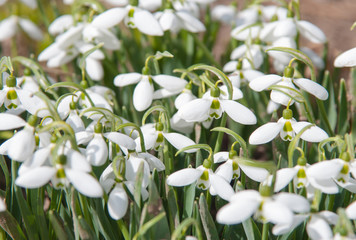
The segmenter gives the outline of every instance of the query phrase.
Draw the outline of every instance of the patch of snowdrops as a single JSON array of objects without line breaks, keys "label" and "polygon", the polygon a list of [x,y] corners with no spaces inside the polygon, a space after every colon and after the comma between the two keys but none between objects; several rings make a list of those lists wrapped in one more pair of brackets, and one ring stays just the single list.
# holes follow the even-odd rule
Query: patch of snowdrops
[{"label": "patch of snowdrops", "polygon": [[[11,45],[11,57],[3,56],[0,60],[0,164],[2,171],[0,198],[1,238],[26,239],[302,239],[355,239],[356,202],[355,113],[355,89],[349,90],[345,81],[329,74],[323,57],[300,43],[302,37],[327,51],[327,37],[320,28],[300,17],[299,0],[277,1],[273,6],[253,0],[243,7],[213,4],[214,0],[122,0],[116,1],[78,0],[58,2],[58,8],[50,1],[38,0],[2,1],[0,6],[10,12],[0,22],[0,41],[6,46]],[[336,58],[334,64],[338,68],[356,66],[356,50],[351,48]],[[217,38],[230,37],[229,45],[219,61],[211,54]],[[26,39],[31,55],[21,57],[15,41],[19,38]],[[231,36],[219,36],[219,27],[231,27]],[[352,70],[348,85],[356,86],[356,71]]]}]

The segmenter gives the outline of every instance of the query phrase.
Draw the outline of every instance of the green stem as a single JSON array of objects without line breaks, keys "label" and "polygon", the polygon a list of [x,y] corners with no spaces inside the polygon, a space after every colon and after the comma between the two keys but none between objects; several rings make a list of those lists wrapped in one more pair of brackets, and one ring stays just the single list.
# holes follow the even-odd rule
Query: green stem
[{"label": "green stem", "polygon": [[220,69],[222,68],[220,64],[217,62],[212,54],[212,53],[204,44],[197,36],[196,34],[192,33],[189,34],[192,36],[193,36],[194,40],[198,46],[202,49],[203,52],[206,56],[211,62],[213,64],[218,68]]},{"label": "green stem", "polygon": [[262,240],[268,240],[268,233],[269,225],[268,227],[269,224],[268,223],[264,223],[263,225],[262,236]]},{"label": "green stem", "polygon": [[329,136],[334,136],[334,133],[331,127],[330,123],[328,119],[324,105],[321,101],[317,99],[317,104],[321,114],[321,116],[323,120],[326,125]]},{"label": "green stem", "polygon": [[122,234],[123,234],[125,240],[130,240],[130,238],[128,230],[124,222],[122,221],[124,220],[118,220],[117,223],[120,229]]},{"label": "green stem", "polygon": [[[214,153],[216,153],[220,151],[222,143],[223,136],[224,132],[219,132],[218,135],[215,146],[214,151]],[[221,117],[220,127],[225,127],[227,120],[227,115],[224,111],[222,118]]]}]

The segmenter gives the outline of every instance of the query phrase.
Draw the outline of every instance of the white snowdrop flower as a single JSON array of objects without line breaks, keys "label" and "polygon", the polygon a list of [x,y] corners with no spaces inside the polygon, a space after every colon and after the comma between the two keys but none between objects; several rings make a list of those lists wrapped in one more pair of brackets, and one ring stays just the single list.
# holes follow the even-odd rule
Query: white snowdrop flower
[{"label": "white snowdrop flower", "polygon": [[[187,83],[186,80],[177,77],[166,75],[160,75],[152,76],[144,74],[136,73],[127,73],[125,74],[120,74],[115,77],[114,81],[114,85],[119,87],[126,86],[132,84],[138,83],[134,90],[133,97],[133,102],[135,109],[139,111],[143,111],[147,109],[152,103],[154,93],[154,89],[153,85],[152,80],[165,89],[170,93],[178,93],[182,91]],[[158,94],[163,94],[161,93],[156,93],[156,98]]]},{"label": "white snowdrop flower", "polygon": [[303,197],[299,195],[290,193],[280,193],[272,196],[270,187],[266,186],[262,186],[260,192],[253,190],[245,190],[237,193],[231,197],[230,202],[219,210],[216,217],[218,222],[222,224],[237,224],[242,222],[252,216],[256,219],[264,223],[270,222],[275,224],[274,228],[287,225],[288,226],[292,225],[294,213],[308,213],[310,209],[309,202]]},{"label": "white snowdrop flower", "polygon": [[106,163],[108,156],[108,147],[103,137],[102,130],[102,125],[100,124],[96,124],[94,130],[93,138],[91,139],[86,148],[86,153],[85,151],[87,161],[93,166],[101,166]]},{"label": "white snowdrop flower", "polygon": [[218,163],[225,162],[216,169],[215,174],[216,174],[224,178],[227,182],[231,182],[231,180],[240,177],[240,169],[250,178],[255,181],[260,182],[264,181],[268,177],[269,173],[266,169],[250,166],[244,164],[238,160],[236,151],[232,151],[228,152],[219,152],[214,155],[214,163]]},{"label": "white snowdrop flower", "polygon": [[[85,69],[88,74],[92,80],[97,81],[101,80],[102,79],[104,75],[104,70],[101,61],[105,58],[104,53],[100,50],[98,49],[96,50],[90,54],[89,54],[85,60]],[[79,42],[78,47],[79,52],[83,54],[88,51],[95,47],[93,44],[84,43],[80,43]]]},{"label": "white snowdrop flower", "polygon": [[66,14],[64,15],[62,15],[57,18],[50,24],[48,28],[48,32],[52,35],[56,35],[60,34],[64,32],[74,25],[74,20],[72,15]]},{"label": "white snowdrop flower", "polygon": [[162,0],[146,0],[144,1],[139,1],[139,5],[138,5],[139,7],[147,10],[153,12],[151,11],[155,11],[160,8],[161,8],[162,4]]},{"label": "white snowdrop flower", "polygon": [[158,20],[161,27],[162,27],[163,31],[168,31],[168,30],[174,33],[178,33],[181,29],[184,29],[188,31],[193,33],[202,32],[206,30],[204,24],[190,13],[186,11],[182,10],[165,9],[163,12],[158,12],[154,15]]},{"label": "white snowdrop flower", "polygon": [[[356,161],[354,160],[352,161],[348,153],[344,153],[340,155],[340,158],[324,161],[316,163],[309,167],[308,174],[312,176],[317,179],[332,179],[340,186],[356,194],[356,181],[354,178],[356,178]],[[352,174],[353,178],[350,177],[350,174]]]},{"label": "white snowdrop flower", "polygon": [[223,112],[226,112],[228,116],[238,123],[251,125],[256,123],[256,118],[252,111],[243,105],[233,100],[242,98],[242,92],[237,88],[233,86],[233,93],[232,100],[228,100],[227,91],[227,86],[223,86],[220,88],[212,89],[206,92],[201,99],[196,99],[189,102],[183,106],[179,108],[178,112],[177,112],[180,117],[188,122],[211,122],[213,118],[217,119],[220,118]]},{"label": "white snowdrop flower", "polygon": [[232,37],[237,40],[244,41],[245,41],[258,38],[259,33],[261,30],[261,26],[257,25],[250,26],[250,24],[244,24],[234,28],[231,32],[231,37]]},{"label": "white snowdrop flower", "polygon": [[222,22],[226,24],[232,25],[233,24],[235,20],[235,16],[237,11],[235,6],[229,5],[215,5],[211,11],[212,19],[218,21]]},{"label": "white snowdrop flower", "polygon": [[307,233],[309,237],[313,240],[326,239],[333,239],[333,232],[330,226],[330,225],[334,225],[337,223],[338,217],[339,216],[334,213],[329,211],[323,211],[318,213],[312,214],[306,226]]},{"label": "white snowdrop flower", "polygon": [[96,27],[104,27],[109,28],[114,26],[118,24],[123,20],[127,26],[131,28],[136,28],[141,32],[148,35],[157,36],[162,36],[163,32],[161,27],[158,22],[152,14],[148,11],[138,7],[130,6],[132,5],[128,5],[124,8],[112,8],[106,11],[94,18],[92,25]]},{"label": "white snowdrop flower", "polygon": [[231,61],[226,64],[225,65],[223,69],[224,72],[233,72],[237,67],[240,64],[238,59],[242,59],[242,64],[241,68],[244,69],[257,69],[262,65],[264,60],[262,59],[264,58],[263,54],[263,50],[261,46],[257,44],[243,44],[233,50],[230,56],[230,58],[234,61]]},{"label": "white snowdrop flower", "polygon": [[170,121],[171,127],[173,130],[184,133],[185,134],[189,134],[193,132],[195,122],[188,122],[183,119],[182,119],[176,112],[172,117]]},{"label": "white snowdrop flower", "polygon": [[[293,78],[294,70],[292,67],[286,67],[284,72],[284,76],[274,75],[276,74],[271,74],[259,77],[251,81],[249,85],[252,89],[258,92],[268,89],[271,85],[282,86],[281,91],[272,90],[270,96],[273,101],[282,105],[287,106],[295,102],[287,95],[293,96],[297,96],[297,92],[294,92],[299,90],[294,86],[297,85],[301,89],[313,95],[321,100],[326,100],[328,97],[328,92],[324,87],[317,83],[311,80],[304,78]],[[286,89],[283,87],[288,87]],[[287,93],[288,95],[284,94]]]},{"label": "white snowdrop flower", "polygon": [[191,1],[187,1],[173,0],[172,2],[173,8],[177,11],[186,11],[190,13],[198,19],[199,19],[200,15],[200,9],[197,3]]},{"label": "white snowdrop flower", "polygon": [[247,8],[242,10],[237,13],[235,21],[236,26],[242,26],[242,25],[246,26],[254,24],[260,20],[260,6],[256,5],[252,5]]},{"label": "white snowdrop flower", "polygon": [[129,4],[129,0],[106,0],[104,1],[114,6],[121,6],[119,7],[125,6]]},{"label": "white snowdrop flower", "polygon": [[261,8],[262,12],[263,19],[269,21],[274,20],[274,18],[280,19],[281,20],[287,18],[288,10],[286,8],[274,5],[270,5],[268,6],[264,6]]},{"label": "white snowdrop flower", "polygon": [[40,91],[40,88],[35,77],[36,76],[32,76],[29,69],[25,70],[24,76],[20,77],[17,78],[17,85],[21,87],[22,89],[27,91],[32,94],[36,93],[36,92]]},{"label": "white snowdrop flower", "polygon": [[346,207],[345,211],[349,219],[356,220],[356,201],[354,201]]},{"label": "white snowdrop flower", "polygon": [[310,200],[314,195],[315,189],[318,189],[324,193],[329,194],[335,194],[339,192],[338,186],[335,183],[332,177],[319,177],[326,170],[329,174],[331,170],[327,167],[335,167],[330,165],[326,166],[319,166],[317,170],[311,171],[309,169],[311,165],[307,164],[304,157],[299,158],[296,166],[292,168],[283,168],[277,171],[275,184],[274,191],[278,192],[288,185],[289,181],[293,181],[294,187],[299,189],[304,187],[307,191],[307,196]]},{"label": "white snowdrop flower", "polygon": [[356,66],[356,48],[352,48],[342,53],[337,57],[335,58],[334,62],[334,66],[339,68],[344,67],[352,67]]},{"label": "white snowdrop flower", "polygon": [[[293,117],[293,112],[289,109],[285,109],[283,112],[283,117],[278,120],[277,122],[273,122],[265,124],[256,129],[250,136],[249,143],[254,145],[263,144],[268,142],[272,140],[279,134],[282,140],[287,141],[292,141],[296,134],[298,134],[303,128],[312,124],[308,122],[297,122]],[[306,130],[305,130],[301,136],[301,140],[302,139],[309,142],[319,142],[329,137],[326,132],[317,126],[313,126]]]},{"label": "white snowdrop flower", "polygon": [[287,18],[275,21],[270,22],[265,24],[261,31],[260,36],[261,40],[268,42],[273,41],[279,38],[284,37],[294,38],[298,32],[310,41],[314,43],[324,43],[328,40],[322,30],[313,24],[307,21],[301,20],[297,20],[291,17],[287,17]]},{"label": "white snowdrop flower", "polygon": [[[4,155],[8,155],[9,158],[15,161],[23,162],[24,161],[31,157],[36,147],[35,132],[35,128],[37,120],[37,117],[32,115],[22,130],[18,131],[15,135],[3,143],[0,147],[0,154]],[[15,118],[5,115],[1,115],[5,118],[2,120],[11,120]],[[24,123],[18,119],[14,119],[21,125]]]},{"label": "white snowdrop flower", "polygon": [[195,169],[193,168],[186,168],[175,172],[168,176],[167,181],[168,185],[177,187],[186,186],[195,183],[198,188],[205,190],[209,189],[212,195],[218,195],[225,200],[229,200],[234,193],[233,189],[230,185],[225,179],[220,176],[216,174],[210,169],[212,163],[208,160],[205,160],[203,164]]},{"label": "white snowdrop flower", "polygon": [[22,18],[13,15],[5,19],[0,22],[0,32],[2,33],[0,36],[0,41],[3,41],[13,37],[19,29],[20,28],[31,38],[34,40],[39,41],[43,39],[43,34],[39,27],[31,21],[27,19]]},{"label": "white snowdrop flower", "polygon": [[[123,185],[126,185],[127,189],[131,192],[132,196],[134,193],[134,186],[135,182],[131,181],[121,181],[116,178],[114,171],[111,163],[103,172],[100,178],[100,183],[103,187],[105,191],[109,195],[108,202],[108,210],[109,214],[113,219],[118,220],[125,216],[128,208],[129,199]],[[141,191],[142,199],[145,201],[148,197],[148,193],[146,189],[147,186],[142,186]],[[119,165],[119,162],[116,163]],[[119,166],[116,167],[119,168]]]},{"label": "white snowdrop flower", "polygon": [[[65,146],[57,155],[56,159],[48,158],[45,159],[45,163],[29,169],[23,172],[16,178],[15,183],[17,185],[26,188],[37,188],[43,186],[51,181],[55,188],[62,188],[67,187],[71,184],[82,194],[91,197],[100,197],[103,195],[103,191],[97,179],[90,174],[91,170],[91,167],[82,154]],[[51,154],[47,155],[51,157]]]},{"label": "white snowdrop flower", "polygon": [[[278,72],[282,72],[284,69],[289,63],[292,58],[293,57],[289,54],[284,52],[276,51],[269,51],[266,53],[274,59],[273,63],[274,67]],[[296,49],[297,48],[295,39],[294,38],[286,37],[281,37],[272,42],[271,46],[269,47],[265,47],[266,50],[270,48],[271,47],[284,47]]]},{"label": "white snowdrop flower", "polygon": [[14,129],[23,127],[28,123],[20,117],[18,116],[7,113],[0,113],[0,131],[2,131]]},{"label": "white snowdrop flower", "polygon": [[[173,133],[165,132],[163,128],[163,124],[161,123],[157,123],[155,124],[146,124],[141,127],[142,132],[143,134],[145,146],[146,150],[153,149],[158,150],[164,143],[164,139],[165,139],[174,147],[178,150],[191,145],[193,145],[196,143],[194,141],[183,135],[178,133]],[[139,153],[141,151],[140,138],[135,139],[136,145],[136,149]],[[197,150],[187,150],[188,153],[194,152]]]}]

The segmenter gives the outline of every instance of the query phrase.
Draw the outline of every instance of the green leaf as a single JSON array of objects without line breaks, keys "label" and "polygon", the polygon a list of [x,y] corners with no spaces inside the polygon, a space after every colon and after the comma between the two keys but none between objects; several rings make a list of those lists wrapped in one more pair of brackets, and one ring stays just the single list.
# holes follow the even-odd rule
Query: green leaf
[{"label": "green leaf", "polygon": [[178,151],[176,151],[178,152],[174,155],[177,156],[181,153],[188,150],[197,149],[203,149],[209,152],[211,156],[212,151],[211,147],[207,144],[194,144],[196,145],[191,145],[183,148]]},{"label": "green leaf", "polygon": [[191,184],[189,185],[184,187],[184,197],[183,214],[183,218],[187,218],[192,216],[194,202],[195,196],[196,188],[195,184]]},{"label": "green leaf", "polygon": [[217,231],[216,226],[213,219],[210,214],[210,212],[208,208],[206,199],[203,193],[202,193],[199,200],[199,204],[200,208],[199,208],[201,219],[203,225],[204,231],[205,229],[205,234],[208,240],[220,239]]},{"label": "green leaf", "polygon": [[0,225],[7,233],[12,239],[27,239],[24,234],[20,226],[16,220],[9,211],[5,210],[7,211],[1,212],[0,213]]},{"label": "green leaf", "polygon": [[164,216],[165,218],[165,212],[163,212],[161,213],[146,223],[139,229],[138,233],[136,233],[133,239],[135,240],[137,239],[141,236],[145,234],[148,230],[149,229],[160,221]]},{"label": "green leaf", "polygon": [[256,167],[261,168],[267,169],[269,172],[273,173],[276,169],[276,164],[272,161],[258,161],[242,157],[235,156],[235,158],[237,158],[238,163],[248,166]]},{"label": "green leaf", "polygon": [[185,236],[185,233],[190,226],[193,225],[195,228],[198,236],[196,237],[200,240],[204,239],[203,238],[199,225],[198,221],[196,219],[192,218],[186,218],[182,223],[177,226],[172,234],[171,239],[172,240],[176,240],[181,239],[181,236]]},{"label": "green leaf", "polygon": [[248,152],[246,143],[245,141],[240,135],[229,129],[224,127],[216,127],[210,130],[211,131],[216,131],[225,132],[227,134],[231,135],[240,145],[243,150],[244,154],[247,158],[248,154]]},{"label": "green leaf", "polygon": [[273,47],[268,49],[265,51],[279,51],[291,54],[293,56],[297,59],[303,62],[310,68],[311,74],[311,79],[314,81],[316,81],[316,76],[314,67],[312,62],[308,56],[302,52],[296,49],[284,47]]},{"label": "green leaf", "polygon": [[58,215],[57,213],[51,210],[50,210],[48,214],[49,214],[49,220],[53,228],[56,235],[57,239],[61,240],[74,239],[74,236],[70,234],[67,233],[69,232],[65,230],[64,224],[62,220]]},{"label": "green leaf", "polygon": [[349,109],[348,105],[347,96],[346,84],[344,79],[341,79],[340,84],[339,96],[338,109],[338,134],[340,134],[342,135],[346,133],[348,129],[349,125],[349,120],[348,122],[349,116],[348,118]]},{"label": "green leaf", "polygon": [[163,52],[157,51],[155,55],[155,59],[158,60],[159,60],[165,57],[168,58],[172,58],[174,57],[170,52],[166,51]]},{"label": "green leaf", "polygon": [[81,239],[92,240],[97,239],[97,236],[96,238],[95,234],[92,229],[82,216],[78,216],[77,221],[78,219],[79,227],[79,232]]},{"label": "green leaf", "polygon": [[323,105],[326,106],[326,112],[327,118],[330,124],[330,128],[333,130],[335,129],[337,122],[337,111],[335,97],[335,93],[332,79],[331,78],[329,71],[326,71],[324,76],[323,83],[322,85],[328,90],[329,94],[328,100],[324,101]]}]

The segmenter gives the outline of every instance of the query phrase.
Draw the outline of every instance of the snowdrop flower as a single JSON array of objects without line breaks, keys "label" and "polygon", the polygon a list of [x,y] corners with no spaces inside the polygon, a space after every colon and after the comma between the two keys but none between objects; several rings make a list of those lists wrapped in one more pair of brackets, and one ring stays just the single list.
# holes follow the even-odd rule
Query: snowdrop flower
[{"label": "snowdrop flower", "polygon": [[[184,88],[187,83],[186,80],[177,77],[166,75],[161,75],[151,76],[146,74],[134,73],[127,73],[125,74],[120,74],[115,77],[114,81],[114,85],[119,87],[126,86],[132,84],[138,83],[134,90],[133,97],[133,102],[134,106],[137,111],[143,111],[147,109],[152,103],[154,93],[154,89],[153,85],[152,80],[162,87],[168,91],[168,94],[177,93],[181,92]],[[156,95],[157,98],[157,92]]]},{"label": "snowdrop flower", "polygon": [[[125,216],[128,207],[129,199],[123,185],[125,185],[132,195],[134,195],[134,187],[135,181],[120,181],[116,176],[113,167],[113,162],[105,169],[100,178],[100,184],[104,187],[105,192],[109,194],[108,203],[108,210],[109,214],[113,219],[118,220]],[[142,197],[144,201],[148,198],[148,193],[146,189],[147,186],[142,186],[141,191]],[[117,160],[116,164],[119,165],[119,163]],[[116,167],[119,168],[119,166]]]},{"label": "snowdrop flower", "polygon": [[[268,51],[267,54],[273,58],[273,65],[277,72],[282,72],[287,65],[291,61],[292,57],[290,54],[284,52],[276,51]],[[296,49],[297,47],[296,42],[294,38],[286,37],[281,37],[272,42],[270,47],[265,47],[265,49],[273,48],[274,47],[284,47]]]},{"label": "snowdrop flower", "polygon": [[352,48],[342,53],[337,57],[335,58],[334,62],[334,66],[339,68],[344,67],[352,67],[356,66],[356,48]]},{"label": "snowdrop flower", "polygon": [[161,26],[163,31],[168,31],[168,30],[174,33],[178,33],[181,29],[184,29],[188,31],[193,33],[202,32],[206,30],[204,24],[190,13],[186,11],[182,10],[165,9],[163,12],[157,12],[154,16],[158,19],[160,26]]},{"label": "snowdrop flower", "polygon": [[193,122],[188,122],[181,118],[178,114],[179,113],[175,113],[172,117],[170,121],[171,127],[174,130],[185,134],[189,134],[193,132],[194,127],[195,123]]},{"label": "snowdrop flower", "polygon": [[237,193],[231,197],[230,202],[219,210],[216,217],[218,222],[222,224],[237,224],[243,222],[253,215],[257,219],[264,223],[269,222],[276,224],[273,229],[286,225],[290,226],[293,221],[294,212],[301,213],[305,213],[309,212],[310,206],[308,201],[300,195],[288,193],[280,193],[275,195],[271,195],[270,187],[266,186],[262,186],[260,192],[253,190],[245,190]]},{"label": "snowdrop flower", "polygon": [[263,50],[261,46],[257,44],[243,44],[233,50],[230,56],[230,57],[233,61],[228,62],[225,66],[224,65],[223,71],[228,72],[232,72],[237,69],[238,65],[240,64],[238,59],[242,59],[242,65],[241,67],[239,66],[240,69],[257,69],[262,65],[264,60]]},{"label": "snowdrop flower", "polygon": [[[269,22],[271,23],[266,23],[261,31],[260,36],[261,40],[268,42],[273,41],[279,38],[284,37],[294,38],[298,32],[310,41],[314,43],[324,43],[328,40],[322,30],[313,24],[307,21],[301,20],[297,20],[293,18],[288,16],[287,18],[275,21]],[[288,14],[290,15],[293,13],[289,12]]]},{"label": "snowdrop flower", "polygon": [[116,144],[120,147],[124,147],[126,149],[132,150],[136,148],[136,145],[133,139],[124,134],[117,132],[112,132],[102,133],[103,129],[102,130],[102,125],[99,121],[98,123],[92,124],[94,127],[93,131],[87,130],[76,133],[76,139],[78,144],[84,144],[88,143],[86,150],[86,158],[89,163],[94,166],[99,166],[103,165],[106,161],[108,157],[108,147],[104,139],[104,137]]},{"label": "snowdrop flower", "polygon": [[213,21],[214,20],[222,22],[226,24],[232,25],[234,23],[236,12],[237,10],[235,6],[229,5],[217,5],[212,9],[211,13]]},{"label": "snowdrop flower", "polygon": [[157,36],[162,36],[163,32],[161,27],[158,22],[152,14],[148,11],[138,7],[128,5],[123,8],[118,7],[116,8],[112,8],[95,17],[92,23],[93,26],[100,26],[110,28],[118,24],[123,20],[127,26],[134,29],[137,28],[141,32],[148,35]]},{"label": "snowdrop flower", "polygon": [[239,103],[234,101],[234,100],[242,98],[242,92],[238,88],[234,87],[233,92],[232,100],[228,100],[227,94],[227,90],[226,85],[220,88],[212,89],[205,93],[201,99],[196,99],[189,102],[177,110],[180,117],[188,122],[202,122],[206,121],[210,124],[213,118],[217,119],[220,118],[223,112],[226,112],[233,120],[242,124],[248,124],[248,125],[256,123],[256,118],[252,111],[243,105]]},{"label": "snowdrop flower", "polygon": [[61,34],[67,30],[74,25],[74,20],[72,15],[66,14],[64,15],[62,15],[57,18],[50,24],[48,28],[48,32],[52,35],[56,35]]},{"label": "snowdrop flower", "polygon": [[65,146],[61,153],[59,153],[55,159],[49,157],[42,159],[45,161],[41,164],[37,164],[26,171],[21,172],[15,181],[16,185],[26,188],[37,188],[43,186],[51,181],[55,188],[59,188],[68,187],[70,183],[81,193],[89,197],[100,197],[103,195],[103,191],[97,179],[90,174],[91,170],[91,167],[82,154]]},{"label": "snowdrop flower", "polygon": [[[85,60],[85,69],[90,78],[95,81],[100,81],[104,76],[104,70],[101,61],[105,58],[104,54],[101,50],[97,49],[86,57]],[[83,54],[88,51],[95,47],[93,44],[89,44],[83,43],[78,46],[79,53]]]},{"label": "snowdrop flower", "polygon": [[230,185],[225,179],[218,175],[214,173],[210,168],[212,164],[210,160],[204,160],[203,164],[195,169],[193,168],[186,168],[178,171],[168,176],[167,181],[167,185],[179,187],[189,185],[196,182],[196,186],[200,189],[206,190],[209,189],[212,195],[218,195],[225,200],[229,200],[234,193],[233,189]]},{"label": "snowdrop flower", "polygon": [[[282,140],[287,141],[292,141],[296,134],[298,134],[303,128],[313,124],[306,122],[297,122],[293,117],[293,112],[289,109],[285,109],[283,112],[283,117],[278,120],[277,122],[273,122],[265,124],[256,129],[250,136],[249,140],[250,144],[258,145],[259,144],[263,144],[268,142],[272,140],[279,134]],[[319,142],[329,137],[326,132],[317,126],[313,126],[308,129],[301,135],[301,139],[311,142]]]},{"label": "snowdrop flower", "polygon": [[[196,144],[195,143],[195,142],[187,137],[183,135],[178,133],[174,133],[164,132],[163,125],[163,124],[159,122],[155,124],[146,124],[143,126],[141,128],[143,134],[145,145],[146,150],[153,149],[158,150],[159,146],[163,146],[164,139],[165,139],[173,146],[177,149],[181,149],[188,146]],[[136,141],[137,150],[138,152],[142,151],[139,142],[140,142],[140,138],[138,138],[134,141]],[[194,152],[194,150],[189,150],[185,152]]]},{"label": "snowdrop flower", "polygon": [[[26,160],[31,157],[36,147],[35,132],[35,128],[37,120],[37,117],[32,115],[29,119],[22,130],[18,131],[15,135],[3,143],[0,147],[0,154],[4,155],[8,155],[12,160],[22,162]],[[13,123],[9,124],[15,128],[19,128],[17,127],[23,126],[23,122],[17,118],[10,117],[9,115],[0,115],[4,119],[1,121],[15,120],[18,126]]]},{"label": "snowdrop flower", "polygon": [[288,183],[293,180],[294,187],[299,189],[304,187],[307,191],[308,199],[312,198],[314,194],[315,189],[318,189],[324,193],[329,194],[335,194],[339,191],[337,186],[331,177],[327,178],[327,177],[322,178],[317,176],[323,175],[326,171],[328,175],[332,170],[328,168],[335,167],[330,165],[326,166],[321,166],[316,170],[309,170],[310,166],[304,157],[299,157],[298,161],[296,166],[292,168],[283,168],[277,171],[275,184],[274,191],[278,192],[288,185]]},{"label": "snowdrop flower", "polygon": [[240,174],[240,169],[250,178],[255,181],[260,182],[264,181],[268,177],[269,173],[266,169],[246,165],[236,157],[237,155],[236,151],[233,150],[229,152],[219,152],[214,155],[214,163],[218,163],[225,162],[218,167],[214,173],[224,178],[227,182],[231,182],[231,180],[239,178]]},{"label": "snowdrop flower", "polygon": [[237,40],[244,41],[255,39],[258,37],[259,33],[261,30],[261,26],[257,25],[244,24],[234,28],[231,32],[231,37]]},{"label": "snowdrop flower", "polygon": [[[294,69],[291,67],[286,67],[284,73],[283,77],[278,75],[272,74],[267,75],[259,77],[251,81],[249,85],[252,89],[258,92],[268,89],[271,86],[275,85],[283,87],[281,91],[272,90],[270,96],[272,101],[287,106],[295,102],[288,95],[295,97],[298,95],[295,91],[298,91],[294,84],[295,84],[301,89],[308,92],[316,97],[321,100],[326,100],[328,97],[328,93],[326,89],[319,84],[311,80],[304,78],[293,78],[294,73]],[[288,89],[283,88],[288,86]]]},{"label": "snowdrop flower", "polygon": [[[308,171],[310,175],[317,179],[333,179],[337,184],[346,189],[356,194],[356,181],[354,178],[356,178],[356,161],[352,161],[348,153],[345,152],[340,155],[340,158],[334,159],[313,164],[314,165],[310,166]],[[353,178],[350,177],[350,173],[352,174]],[[332,182],[331,186],[336,184]]]},{"label": "snowdrop flower", "polygon": [[31,21],[27,19],[22,18],[13,15],[5,19],[0,22],[0,30],[1,34],[0,37],[0,41],[3,41],[13,37],[19,30],[19,27],[31,38],[34,40],[39,41],[43,39],[43,34],[39,27]]}]

